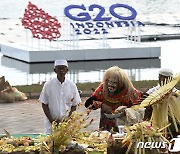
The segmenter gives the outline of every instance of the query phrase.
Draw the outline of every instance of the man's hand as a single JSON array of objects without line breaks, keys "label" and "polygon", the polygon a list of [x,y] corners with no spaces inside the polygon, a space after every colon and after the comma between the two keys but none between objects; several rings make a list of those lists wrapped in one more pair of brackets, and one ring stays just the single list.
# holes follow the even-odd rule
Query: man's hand
[{"label": "man's hand", "polygon": [[58,119],[57,119],[53,120],[58,124],[62,121]]},{"label": "man's hand", "polygon": [[69,118],[71,116],[72,112],[76,111],[77,106],[72,106],[68,116]]},{"label": "man's hand", "polygon": [[54,123],[56,127],[58,126],[61,121],[62,120],[60,120],[56,118],[57,119],[54,119],[51,123],[51,124]]}]

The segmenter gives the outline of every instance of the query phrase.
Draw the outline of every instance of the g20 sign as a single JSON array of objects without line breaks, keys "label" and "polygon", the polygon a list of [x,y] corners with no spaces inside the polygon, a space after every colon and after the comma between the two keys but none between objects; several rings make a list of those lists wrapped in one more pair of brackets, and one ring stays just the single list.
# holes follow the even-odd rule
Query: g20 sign
[{"label": "g20 sign", "polygon": [[[144,26],[144,24],[142,22],[138,21],[132,21],[136,18],[137,14],[136,10],[132,7],[125,4],[114,4],[109,7],[109,10],[108,10],[111,16],[106,16],[105,13],[105,8],[100,5],[96,4],[94,4],[90,5],[87,9],[83,4],[81,5],[71,5],[67,6],[64,10],[64,14],[69,18],[74,21],[76,22],[74,23],[72,22],[70,23],[73,28],[78,35],[81,34],[97,34],[104,33],[102,34],[108,33],[107,29],[109,28],[118,27],[140,26]],[[123,8],[128,10],[132,13],[131,14],[127,16],[120,15],[117,13],[116,12],[117,8]],[[99,12],[94,16],[95,15],[91,16],[89,12],[94,10],[95,9],[99,9]],[[72,13],[69,12],[73,10],[80,10],[81,12],[76,15],[70,14]],[[113,16],[116,20],[112,20]]]}]

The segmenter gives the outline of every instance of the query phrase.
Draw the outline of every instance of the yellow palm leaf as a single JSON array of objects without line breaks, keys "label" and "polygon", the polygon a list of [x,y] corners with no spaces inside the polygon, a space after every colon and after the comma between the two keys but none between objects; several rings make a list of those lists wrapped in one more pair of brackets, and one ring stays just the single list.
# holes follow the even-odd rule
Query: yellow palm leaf
[{"label": "yellow palm leaf", "polygon": [[140,107],[147,107],[147,106],[163,102],[163,101],[169,97],[172,91],[172,90],[177,84],[180,80],[180,74],[177,74],[171,81],[167,81],[168,83],[160,87],[159,89],[152,93],[145,99],[141,102]]}]

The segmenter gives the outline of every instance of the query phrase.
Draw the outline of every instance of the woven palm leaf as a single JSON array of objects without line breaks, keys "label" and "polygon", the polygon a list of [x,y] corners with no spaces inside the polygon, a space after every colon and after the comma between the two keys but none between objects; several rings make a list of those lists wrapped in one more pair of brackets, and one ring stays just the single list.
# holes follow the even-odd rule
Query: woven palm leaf
[{"label": "woven palm leaf", "polygon": [[141,102],[140,107],[147,107],[147,106],[163,102],[163,100],[168,98],[170,95],[172,91],[172,90],[177,84],[180,80],[180,74],[177,74],[171,81],[167,81],[167,84],[164,85],[159,88],[159,89],[152,93],[145,99]]}]

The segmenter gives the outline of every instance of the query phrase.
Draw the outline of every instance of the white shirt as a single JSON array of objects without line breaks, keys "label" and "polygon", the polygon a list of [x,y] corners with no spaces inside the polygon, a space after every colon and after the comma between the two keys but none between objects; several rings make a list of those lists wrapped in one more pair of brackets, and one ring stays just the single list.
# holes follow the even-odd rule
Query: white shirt
[{"label": "white shirt", "polygon": [[[57,118],[61,120],[64,117],[62,116],[68,115],[69,112],[72,106],[76,106],[77,104],[81,102],[81,99],[78,92],[76,85],[71,81],[67,79],[61,84],[61,83],[56,77],[45,83],[40,96],[39,100],[43,103],[47,105],[48,105],[50,113],[53,119]],[[51,124],[48,119],[46,116],[45,123],[44,134],[50,134],[51,132]]]},{"label": "white shirt", "polygon": [[[158,85],[150,89],[145,93],[150,94],[154,92],[160,88],[160,87],[159,83]],[[176,92],[179,91],[175,88],[173,88],[173,92]]]}]

